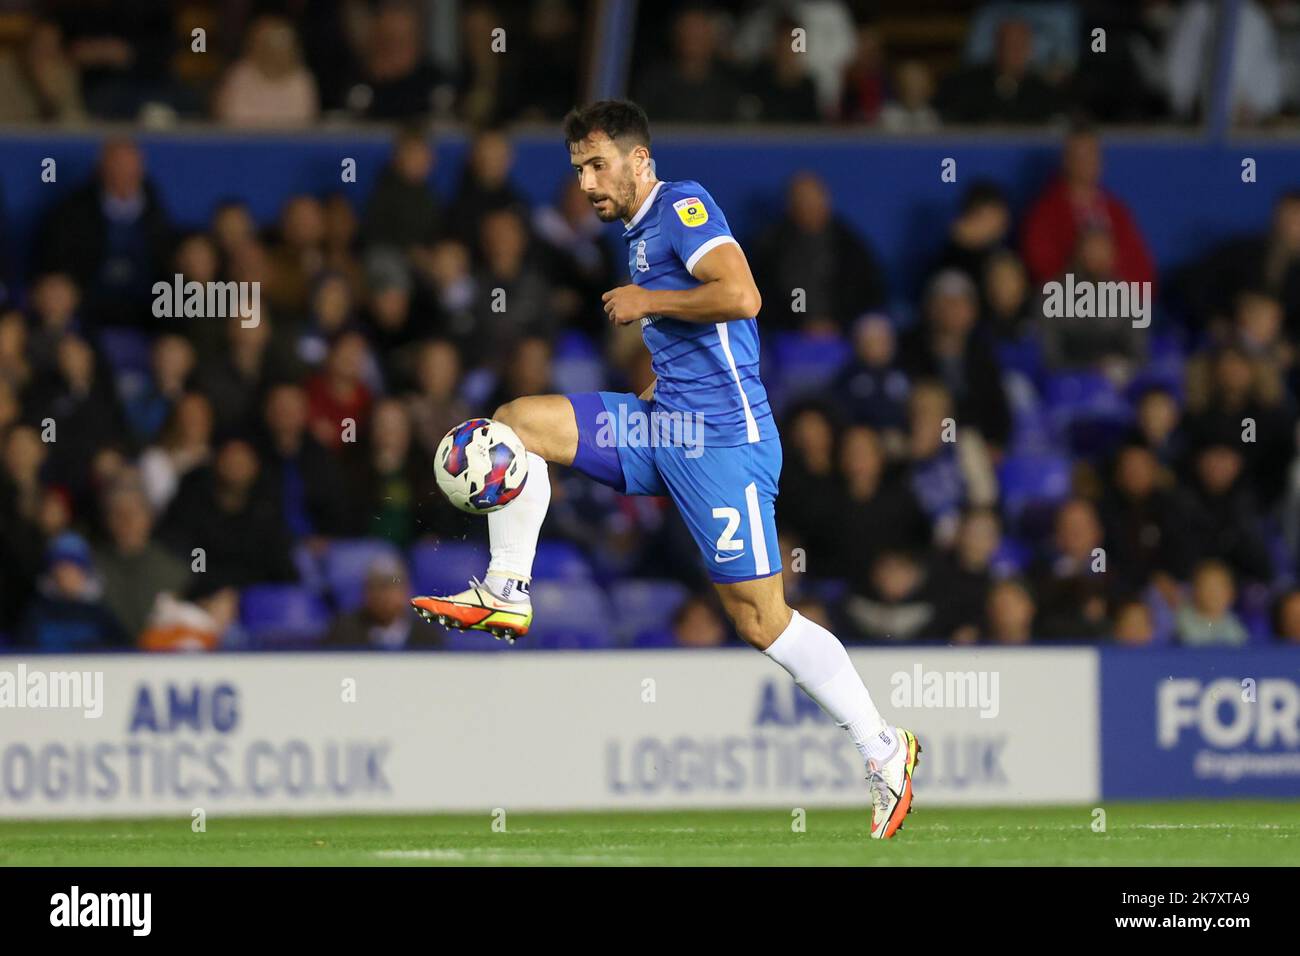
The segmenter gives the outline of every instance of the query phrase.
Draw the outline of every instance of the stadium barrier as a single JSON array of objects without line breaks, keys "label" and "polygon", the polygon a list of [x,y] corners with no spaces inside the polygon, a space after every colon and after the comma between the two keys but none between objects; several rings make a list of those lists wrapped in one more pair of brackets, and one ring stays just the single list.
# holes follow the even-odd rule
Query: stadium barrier
[{"label": "stadium barrier", "polygon": [[[264,813],[416,812],[644,808],[854,806],[864,801],[859,758],[846,737],[769,661],[746,650],[701,651],[220,655],[206,657],[80,656],[0,657],[0,817],[25,818]],[[926,747],[916,781],[918,799],[929,805],[1091,804],[1103,798],[1171,798],[1197,796],[1300,796],[1300,686],[1294,653],[1280,650],[1150,652],[1084,648],[1024,649],[872,648],[851,652],[883,710],[919,733]]]}]

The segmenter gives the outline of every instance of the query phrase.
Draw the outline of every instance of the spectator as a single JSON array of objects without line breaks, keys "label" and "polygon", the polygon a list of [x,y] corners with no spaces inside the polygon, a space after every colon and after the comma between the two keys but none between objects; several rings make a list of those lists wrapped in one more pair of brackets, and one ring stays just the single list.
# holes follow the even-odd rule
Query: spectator
[{"label": "spectator", "polygon": [[95,178],[58,203],[46,218],[38,242],[40,267],[45,270],[69,272],[93,306],[93,320],[102,325],[140,325],[150,315],[151,286],[170,258],[171,228],[167,215],[145,175],[143,158],[137,146],[128,139],[114,138],[105,142]]},{"label": "spectator", "polygon": [[1300,190],[1289,190],[1281,194],[1274,205],[1271,226],[1267,233],[1235,238],[1216,244],[1209,252],[1181,271],[1178,285],[1189,315],[1198,325],[1224,319],[1231,314],[1242,292],[1256,289],[1282,301],[1288,333],[1293,336],[1300,328]]},{"label": "spectator", "polygon": [[976,329],[979,305],[975,284],[963,273],[950,269],[939,273],[929,283],[925,297],[923,321],[917,323],[903,338],[900,350],[900,364],[911,378],[939,378],[954,398],[956,418],[962,426],[976,430],[994,450],[1005,447],[1011,433],[1011,412],[1002,384],[999,363],[988,337]]},{"label": "spectator", "polygon": [[1051,550],[1037,562],[1031,575],[1036,593],[1040,598],[1042,613],[1037,632],[1041,637],[1071,640],[1096,640],[1109,631],[1109,573],[1104,552],[1104,531],[1095,506],[1087,499],[1075,498],[1064,503],[1056,514],[1054,537]]},{"label": "spectator", "polygon": [[796,536],[816,561],[821,554],[838,554],[843,546],[838,524],[840,520],[836,422],[829,409],[819,403],[810,402],[791,408],[780,431],[784,438],[785,459],[780,478],[780,492],[777,498],[777,526]]},{"label": "spectator", "polygon": [[265,298],[275,314],[282,314],[296,320],[306,313],[310,288],[324,267],[325,218],[323,204],[313,196],[298,195],[290,198],[282,208],[279,226],[279,239],[270,256],[270,281],[266,283]]},{"label": "spectator", "polygon": [[[461,73],[457,86],[457,110],[462,120],[470,124],[497,122],[514,117],[518,113],[521,97],[526,87],[521,87],[518,57],[503,56],[498,32],[504,19],[495,7],[485,2],[474,2],[466,6],[461,19],[461,30],[463,55]],[[529,60],[534,51],[528,50]]]},{"label": "spectator", "polygon": [[879,121],[881,128],[892,133],[933,133],[941,127],[940,115],[933,105],[936,89],[935,79],[929,67],[923,61],[911,59],[900,62],[895,71],[895,93],[885,104],[880,112]]},{"label": "spectator", "polygon": [[79,317],[81,312],[81,294],[75,282],[67,272],[49,272],[39,276],[33,281],[29,298],[29,304],[33,326],[31,331],[28,356],[33,374],[38,375],[55,370],[58,345],[68,334],[85,334]]},{"label": "spectator", "polygon": [[44,540],[40,517],[40,512],[44,491],[39,475],[48,452],[48,445],[42,442],[36,429],[21,424],[9,428],[4,436],[0,476],[0,556],[5,572],[0,575],[0,629],[8,630],[17,624],[32,594],[43,563]]},{"label": "spectator", "polygon": [[103,587],[95,572],[91,549],[82,537],[73,533],[65,533],[54,539],[45,552],[45,572],[40,582],[39,592],[28,608],[17,634],[19,644],[44,651],[84,651],[128,645],[129,639],[102,601]]},{"label": "spectator", "polygon": [[194,560],[194,549],[201,549],[204,586],[213,589],[228,586],[238,588],[257,583],[296,580],[297,574],[291,555],[291,542],[273,493],[261,476],[261,464],[252,445],[245,439],[231,436],[220,445],[212,465],[197,468],[185,477],[163,520],[159,536],[179,555]]},{"label": "spectator", "polygon": [[509,180],[514,158],[512,144],[501,129],[489,127],[478,130],[472,141],[455,199],[447,213],[447,219],[457,238],[471,246],[479,243],[483,221],[491,213],[505,209],[523,209],[528,207],[522,195]]},{"label": "spectator", "polygon": [[983,306],[980,325],[990,332],[999,346],[1018,345],[1029,348],[1030,368],[1037,369],[1041,347],[1036,334],[1040,328],[1041,302],[1030,290],[1027,271],[1019,255],[1007,250],[998,250],[987,259],[982,276]]},{"label": "spectator", "polygon": [[206,396],[197,392],[189,392],[179,398],[172,407],[156,443],[145,449],[140,458],[140,473],[145,494],[155,512],[162,512],[171,501],[185,476],[196,467],[207,464],[210,458],[214,419],[212,404]]},{"label": "spectator", "polygon": [[194,346],[180,334],[161,335],[154,341],[151,358],[152,376],[125,402],[125,415],[133,436],[138,443],[145,444],[154,440],[171,414],[176,403],[188,389],[197,362]]},{"label": "spectator", "polygon": [[374,120],[407,120],[429,115],[435,110],[435,91],[446,83],[424,52],[422,39],[425,35],[418,8],[408,0],[388,0],[379,7],[370,23],[360,72],[346,94],[347,107],[355,115]]},{"label": "spectator", "polygon": [[549,340],[538,336],[530,336],[520,340],[511,351],[496,389],[487,402],[487,407],[497,408],[521,396],[543,394],[555,391],[552,382],[552,347]]},{"label": "spectator", "polygon": [[1172,475],[1162,469],[1156,455],[1146,446],[1131,444],[1123,447],[1117,455],[1113,479],[1101,509],[1107,543],[1107,571],[1133,591],[1140,591],[1157,578],[1165,579],[1165,592],[1171,579],[1185,580],[1191,568],[1190,555],[1194,544],[1186,538],[1194,516],[1185,494],[1172,482]]},{"label": "spectator", "polygon": [[987,638],[990,643],[1016,646],[1029,644],[1035,634],[1037,609],[1034,599],[1024,582],[1010,578],[999,581],[992,586],[987,604]]},{"label": "spectator", "polygon": [[428,184],[435,164],[435,153],[428,135],[413,128],[404,131],[396,140],[392,160],[384,169],[366,204],[361,230],[362,245],[367,251],[380,248],[413,255],[426,254],[442,230],[442,214],[439,202]]},{"label": "spectator", "polygon": [[[1232,115],[1239,124],[1256,125],[1275,116],[1282,105],[1282,65],[1277,34],[1267,10],[1254,0],[1242,0],[1232,34],[1235,43],[1230,91]],[[1197,109],[1205,111],[1208,83],[1205,77],[1212,61],[1204,55],[1222,26],[1216,26],[1216,5],[1206,0],[1190,0],[1179,10],[1170,34],[1166,61],[1166,75],[1173,111],[1180,119],[1191,120]]]},{"label": "spectator", "polygon": [[855,425],[843,431],[839,446],[839,465],[844,487],[831,502],[838,515],[811,540],[824,541],[815,553],[825,568],[834,569],[836,575],[857,583],[860,589],[865,589],[865,576],[875,556],[885,550],[916,551],[928,546],[931,532],[928,520],[901,470],[888,465],[879,436],[870,428]]},{"label": "spectator", "polygon": [[420,345],[416,360],[414,390],[409,393],[406,401],[415,440],[426,456],[432,459],[442,438],[453,426],[472,417],[470,407],[458,397],[462,375],[460,355],[453,345],[445,339],[430,339]]},{"label": "spectator", "polygon": [[511,349],[520,337],[538,335],[550,338],[558,331],[555,313],[551,308],[552,286],[530,242],[525,220],[513,209],[500,209],[486,215],[482,221],[480,239],[481,266],[474,280],[480,294],[477,309],[479,330],[475,337],[475,348],[491,355]]},{"label": "spectator", "polygon": [[852,360],[838,375],[830,391],[851,421],[878,429],[890,457],[897,457],[903,447],[907,421],[906,409],[909,386],[908,378],[896,362],[897,347],[893,325],[886,316],[869,312],[856,321],[853,335],[854,355]]},{"label": "spectator", "polygon": [[[766,327],[824,333],[846,331],[850,322],[863,312],[880,308],[886,300],[885,277],[870,250],[834,212],[830,195],[825,183],[812,172],[800,172],[790,180],[784,219],[765,232],[757,244],[755,273],[763,285],[761,291],[764,305],[763,320]],[[803,305],[803,311],[796,311],[796,301]]]},{"label": "spectator", "polygon": [[244,55],[229,68],[217,93],[214,114],[219,121],[231,126],[291,127],[311,124],[319,115],[319,100],[315,78],[303,63],[297,37],[291,22],[279,16],[265,15],[254,20],[245,37]]},{"label": "spectator", "polygon": [[1221,561],[1210,560],[1199,563],[1193,574],[1191,600],[1178,609],[1176,617],[1177,638],[1185,646],[1201,647],[1210,646],[1241,646],[1249,640],[1249,633],[1231,609],[1235,599],[1235,587],[1231,569]]},{"label": "spectator", "polygon": [[1035,283],[1041,285],[1062,275],[1079,247],[1080,236],[1090,228],[1110,233],[1114,253],[1114,271],[1122,281],[1154,282],[1156,277],[1153,262],[1138,226],[1125,204],[1101,185],[1102,171],[1101,145],[1095,133],[1085,128],[1077,128],[1066,138],[1062,175],[1043,192],[1030,209],[1024,221],[1021,236],[1021,253]]},{"label": "spectator", "polygon": [[56,14],[68,46],[69,56],[81,71],[81,87],[89,112],[100,119],[131,120],[150,102],[185,105],[170,77],[170,62],[174,49],[173,10],[167,0],[80,0],[80,2],[55,4]]},{"label": "spectator", "polygon": [[[1127,385],[1145,358],[1147,330],[1134,325],[1134,311],[1131,301],[1129,307],[1090,316],[1045,316],[1041,324],[1044,356],[1049,368],[1058,371],[1092,369],[1107,376],[1118,385]],[[1113,235],[1105,229],[1089,226],[1080,231],[1076,251],[1070,267],[1077,283],[1094,283],[1099,289],[1102,283],[1112,283],[1118,280]]]},{"label": "spectator", "polygon": [[747,84],[747,92],[740,98],[738,110],[740,117],[747,120],[771,123],[810,123],[820,120],[817,99],[817,89],[805,66],[808,60],[805,50],[795,49],[794,32],[798,25],[793,19],[782,17],[777,21],[772,34],[767,58],[753,72]]},{"label": "spectator", "polygon": [[253,425],[265,391],[274,383],[297,379],[297,367],[291,344],[273,340],[271,320],[264,316],[256,324],[248,325],[236,320],[224,320],[226,342],[222,353],[214,358],[205,359],[196,375],[196,387],[211,400],[216,416],[216,430],[224,433],[248,428]]},{"label": "spectator", "polygon": [[1254,497],[1244,476],[1244,460],[1238,435],[1232,434],[1207,436],[1194,454],[1192,491],[1195,511],[1189,532],[1198,559],[1215,558],[1228,564],[1236,576],[1246,580],[1269,583],[1274,573],[1267,545],[1260,531],[1260,517]]},{"label": "spectator", "polygon": [[311,433],[322,446],[334,452],[343,447],[345,429],[350,435],[364,429],[369,419],[373,399],[372,390],[364,383],[364,371],[368,356],[368,347],[364,338],[357,332],[344,332],[333,344],[321,370],[311,376],[306,383]]},{"label": "spectator", "polygon": [[184,594],[190,582],[189,567],[152,539],[154,516],[141,487],[128,481],[120,484],[108,492],[102,503],[109,537],[95,553],[94,563],[102,576],[106,606],[116,619],[127,639],[133,643],[143,632],[157,596],[165,591],[177,597]]},{"label": "spectator", "polygon": [[[16,310],[0,313],[0,380],[11,399],[16,399],[16,393],[28,385],[32,377],[32,368],[29,359],[29,336],[26,322],[22,313]],[[0,415],[0,430],[10,423]]]},{"label": "spectator", "polygon": [[581,21],[572,4],[566,0],[538,0],[532,4],[525,39],[527,52],[522,69],[518,92],[519,104],[518,118],[529,120],[559,120],[579,97],[578,62],[571,52],[579,47]]},{"label": "spectator", "polygon": [[1033,30],[1028,21],[1009,17],[998,25],[995,55],[992,63],[965,68],[950,75],[943,84],[939,94],[940,112],[947,123],[1022,124],[1044,123],[1061,113],[1064,106],[1057,92],[1031,65]]},{"label": "spectator", "polygon": [[410,592],[408,572],[400,560],[389,557],[382,557],[374,560],[366,571],[363,604],[354,611],[342,613],[336,617],[324,639],[323,646],[331,648],[369,649],[400,649],[420,646],[435,647],[443,643],[442,631],[429,627],[414,628],[416,620],[409,607]]},{"label": "spectator", "polygon": [[429,307],[436,317],[435,322],[440,331],[454,342],[464,346],[471,345],[477,321],[475,307],[479,299],[478,287],[471,269],[471,258],[467,246],[454,239],[444,239],[434,244],[425,263]]},{"label": "spectator", "polygon": [[864,22],[857,25],[853,57],[845,67],[839,106],[839,118],[848,123],[873,124],[880,118],[885,107],[888,90],[884,51],[879,29],[874,23]]},{"label": "spectator", "polygon": [[1129,436],[1129,441],[1142,445],[1152,451],[1163,467],[1179,475],[1183,474],[1184,459],[1186,452],[1186,435],[1182,420],[1182,411],[1176,398],[1168,388],[1158,385],[1152,385],[1144,388],[1136,402],[1136,422]]},{"label": "spectator", "polygon": [[1273,616],[1274,632],[1278,639],[1289,644],[1300,644],[1300,590],[1291,590],[1282,594],[1275,603]]},{"label": "spectator", "polygon": [[1124,646],[1136,647],[1152,645],[1155,637],[1155,625],[1151,611],[1147,604],[1140,600],[1133,599],[1121,603],[1115,611],[1112,636],[1114,643]]},{"label": "spectator", "polygon": [[845,603],[844,610],[860,637],[867,640],[897,642],[950,636],[938,631],[941,596],[930,569],[916,556],[906,551],[884,550],[871,561],[864,592],[853,592]]},{"label": "spectator", "polygon": [[[173,274],[180,273],[185,283],[194,282],[204,285],[220,279],[221,262],[217,247],[212,237],[202,232],[191,232],[181,238],[177,244],[173,258]],[[200,356],[218,354],[224,343],[223,331],[220,324],[205,316],[175,317],[170,321],[181,328]]]},{"label": "spectator", "polygon": [[945,597],[939,612],[940,623],[938,629],[956,643],[975,643],[981,631],[990,591],[994,580],[992,562],[1000,543],[1001,531],[998,513],[993,508],[979,507],[964,511],[953,551],[940,557],[935,570],[936,587]]},{"label": "spectator", "polygon": [[1284,492],[1287,466],[1295,454],[1294,415],[1286,406],[1284,388],[1275,364],[1267,358],[1252,358],[1239,347],[1226,346],[1208,355],[1196,356],[1186,366],[1188,412],[1186,427],[1190,442],[1197,445],[1220,439],[1230,442],[1241,456],[1246,482],[1262,507],[1269,508]]},{"label": "spectator", "polygon": [[959,269],[975,284],[982,282],[991,258],[1006,247],[1011,221],[1011,211],[1005,195],[998,185],[989,181],[978,181],[967,188],[963,195],[958,215],[949,227],[947,240],[938,264],[938,269]]},{"label": "spectator", "polygon": [[674,642],[677,647],[714,647],[721,646],[728,642],[728,629],[711,598],[697,595],[689,598],[674,612],[671,628]]},{"label": "spectator", "polygon": [[368,297],[366,313],[366,331],[382,380],[374,380],[370,373],[365,376],[368,383],[377,387],[382,383],[393,389],[404,389],[409,382],[412,359],[411,350],[433,331],[426,312],[414,310],[412,303],[413,297],[410,274],[398,253],[372,253],[368,263]]},{"label": "spectator", "polygon": [[297,344],[297,358],[308,368],[317,369],[326,358],[330,345],[344,330],[357,328],[352,288],[346,276],[338,272],[326,271],[317,276],[308,300],[308,318]]},{"label": "spectator", "polygon": [[596,340],[604,337],[608,319],[600,307],[602,294],[617,284],[620,264],[605,239],[605,224],[600,221],[574,178],[564,183],[557,203],[535,209],[531,222],[532,230],[540,241],[539,250],[547,274],[554,277],[556,313],[565,325],[587,333]]},{"label": "spectator", "polygon": [[422,532],[425,510],[433,505],[438,494],[431,462],[412,439],[410,422],[404,405],[399,399],[387,398],[376,403],[373,416],[364,441],[358,444],[348,457],[350,491],[346,499],[365,520],[365,535],[387,540],[402,548],[409,546]]},{"label": "spectator", "polygon": [[264,407],[265,435],[260,450],[265,482],[289,533],[317,552],[321,551],[327,538],[369,532],[354,515],[343,470],[337,460],[308,431],[307,395],[301,386],[283,382],[269,390]]},{"label": "spectator", "polygon": [[715,18],[711,12],[699,6],[687,6],[678,12],[672,23],[672,59],[652,66],[641,78],[635,99],[649,115],[661,122],[724,123],[738,118],[742,92],[741,85],[729,69],[719,61]]},{"label": "spectator", "polygon": [[62,30],[53,20],[40,19],[33,21],[19,48],[0,57],[0,123],[46,122],[68,124],[85,120],[85,110],[80,91],[81,84],[78,67],[64,48]]},{"label": "spectator", "polygon": [[977,431],[970,428],[949,428],[952,417],[952,399],[946,389],[934,380],[923,380],[915,383],[908,398],[909,432],[905,459],[910,487],[933,526],[933,541],[942,547],[950,546],[955,538],[960,513],[964,507],[993,505],[997,495],[997,483],[988,449]]},{"label": "spectator", "polygon": [[90,345],[79,336],[68,334],[57,345],[56,367],[33,384],[24,402],[29,422],[43,428],[47,419],[54,422],[56,440],[52,442],[45,477],[49,480],[78,491],[85,487],[91,459],[96,448],[106,441],[121,440],[126,434],[124,419],[113,388]]}]

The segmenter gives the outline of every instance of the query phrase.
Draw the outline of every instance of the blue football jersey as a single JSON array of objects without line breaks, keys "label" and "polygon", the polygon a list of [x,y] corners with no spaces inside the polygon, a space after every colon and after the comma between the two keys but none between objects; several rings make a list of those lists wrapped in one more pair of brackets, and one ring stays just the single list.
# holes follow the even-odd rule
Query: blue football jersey
[{"label": "blue football jersey", "polygon": [[[778,437],[767,395],[759,376],[759,340],[755,317],[716,323],[688,322],[664,316],[647,316],[641,320],[642,333],[657,379],[653,400],[660,409],[702,415],[704,443],[721,447],[740,445]],[[684,290],[699,284],[691,272],[698,260],[718,245],[736,241],[719,206],[697,181],[659,182],[625,231],[630,275],[636,284],[652,290]]]}]

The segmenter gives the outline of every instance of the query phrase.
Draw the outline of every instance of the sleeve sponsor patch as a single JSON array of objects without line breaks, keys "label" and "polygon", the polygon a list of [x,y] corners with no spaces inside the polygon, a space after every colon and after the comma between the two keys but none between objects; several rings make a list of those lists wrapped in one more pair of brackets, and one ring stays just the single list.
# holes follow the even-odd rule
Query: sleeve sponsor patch
[{"label": "sleeve sponsor patch", "polygon": [[696,227],[708,222],[708,212],[700,199],[692,197],[680,200],[674,203],[673,207],[683,224],[688,227]]}]

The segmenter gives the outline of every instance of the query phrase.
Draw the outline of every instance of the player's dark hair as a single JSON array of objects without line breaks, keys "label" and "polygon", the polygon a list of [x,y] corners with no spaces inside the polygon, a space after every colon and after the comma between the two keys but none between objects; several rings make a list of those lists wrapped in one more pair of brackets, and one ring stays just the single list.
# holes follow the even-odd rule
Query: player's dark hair
[{"label": "player's dark hair", "polygon": [[640,106],[628,100],[600,100],[572,110],[564,117],[563,128],[566,145],[571,147],[594,133],[603,133],[616,143],[621,151],[625,153],[636,146],[651,146],[648,116]]}]

